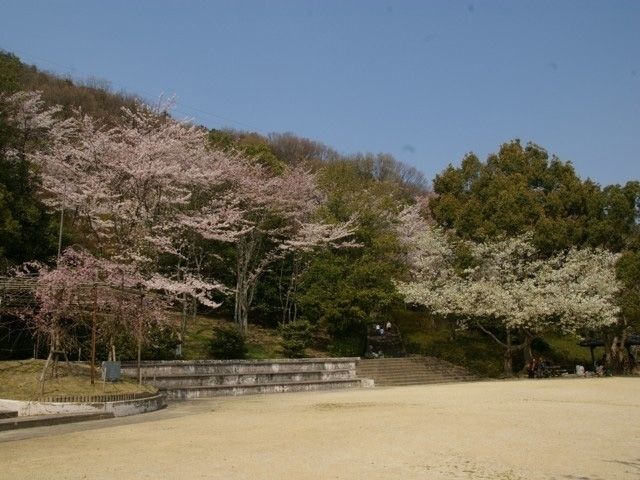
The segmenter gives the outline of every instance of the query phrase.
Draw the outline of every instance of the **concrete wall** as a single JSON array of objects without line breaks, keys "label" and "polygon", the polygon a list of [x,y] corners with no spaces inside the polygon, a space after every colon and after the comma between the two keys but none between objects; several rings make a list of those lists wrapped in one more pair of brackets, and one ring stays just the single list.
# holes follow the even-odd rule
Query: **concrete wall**
[{"label": "concrete wall", "polygon": [[164,395],[160,394],[156,394],[147,398],[109,402],[84,403],[64,402],[44,402],[12,400],[0,399],[0,410],[6,410],[17,411],[19,416],[34,415],[85,413],[112,413],[116,416],[126,416],[158,410],[165,405]]},{"label": "concrete wall", "polygon": [[[343,370],[352,370],[354,376],[359,357],[347,357],[345,358],[320,358],[286,359],[248,360],[212,360],[182,361],[146,361],[141,364],[142,375],[147,378],[157,376],[196,374],[222,374],[235,373],[239,374],[252,373],[275,373],[283,371],[292,372]],[[137,368],[135,362],[123,362],[121,367],[123,375],[137,376]]]}]

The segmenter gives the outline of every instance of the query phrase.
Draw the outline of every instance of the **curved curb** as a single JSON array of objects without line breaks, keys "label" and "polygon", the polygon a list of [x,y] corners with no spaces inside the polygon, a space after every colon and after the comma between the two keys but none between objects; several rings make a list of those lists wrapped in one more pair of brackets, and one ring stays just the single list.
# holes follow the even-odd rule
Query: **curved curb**
[{"label": "curved curb", "polygon": [[0,399],[0,410],[8,410],[17,411],[19,416],[62,414],[93,413],[110,413],[117,417],[133,415],[154,411],[164,407],[165,405],[165,399],[164,394],[158,393],[146,398],[106,402],[49,402],[27,401]]}]

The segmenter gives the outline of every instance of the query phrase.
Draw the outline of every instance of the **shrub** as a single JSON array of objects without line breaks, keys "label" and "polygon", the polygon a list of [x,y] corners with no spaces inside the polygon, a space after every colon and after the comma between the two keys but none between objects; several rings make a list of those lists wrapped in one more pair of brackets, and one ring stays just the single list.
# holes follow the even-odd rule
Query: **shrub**
[{"label": "shrub", "polygon": [[301,358],[305,356],[305,349],[311,344],[313,339],[314,329],[310,322],[306,320],[297,320],[286,325],[279,327],[279,330],[282,338],[281,345],[284,356],[290,358]]},{"label": "shrub", "polygon": [[209,349],[212,356],[217,359],[246,359],[247,349],[245,342],[245,338],[236,328],[229,328],[213,327],[214,337],[210,342]]}]

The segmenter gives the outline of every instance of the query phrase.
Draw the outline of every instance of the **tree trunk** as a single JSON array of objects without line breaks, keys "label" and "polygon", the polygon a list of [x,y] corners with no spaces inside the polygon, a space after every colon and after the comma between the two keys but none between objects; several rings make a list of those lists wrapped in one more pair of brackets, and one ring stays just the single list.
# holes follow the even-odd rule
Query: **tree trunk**
[{"label": "tree trunk", "polygon": [[183,306],[182,310],[181,325],[180,332],[180,336],[181,342],[185,338],[186,332],[188,312],[187,294],[183,291],[182,300]]},{"label": "tree trunk", "polygon": [[523,368],[522,373],[526,373],[527,370],[532,361],[533,356],[531,347],[534,337],[527,332],[523,332],[524,337],[523,342],[523,352],[524,364]]},{"label": "tree trunk", "polygon": [[91,385],[95,385],[96,370],[95,372],[96,348],[96,340],[97,318],[97,283],[94,286],[94,300],[92,312],[92,320],[91,343],[91,363],[90,367],[91,381],[90,380]]},{"label": "tree trunk", "polygon": [[140,385],[142,384],[141,363],[142,338],[143,332],[143,307],[144,297],[141,292],[140,299],[140,309],[137,328],[137,371],[138,381]]},{"label": "tree trunk", "polygon": [[244,335],[246,334],[248,327],[249,286],[248,284],[249,264],[252,249],[253,239],[248,240],[244,239],[238,243],[237,251],[236,290],[235,298],[234,321],[237,329]]},{"label": "tree trunk", "polygon": [[64,205],[61,206],[60,215],[60,223],[59,227],[58,244],[58,251],[57,255],[58,259],[59,259],[61,255],[62,245],[63,228],[64,218]]},{"label": "tree trunk", "polygon": [[50,345],[50,350],[39,380],[40,380],[40,392],[43,396],[44,391],[46,376],[46,372],[51,361],[53,357],[53,353],[55,349],[55,340],[54,338],[55,334],[52,334]]},{"label": "tree trunk", "polygon": [[501,341],[498,337],[489,330],[483,326],[480,322],[476,321],[475,324],[479,329],[495,341],[503,350],[503,361],[504,375],[507,377],[513,377],[512,361],[513,353],[518,351],[524,348],[524,343],[517,345],[513,345],[512,342],[511,330],[509,327],[505,327],[506,333],[506,343]]},{"label": "tree trunk", "polygon": [[506,347],[504,351],[504,355],[503,359],[504,363],[504,373],[506,377],[513,377],[512,358],[513,350],[511,336],[511,329],[506,327]]},{"label": "tree trunk", "polygon": [[141,357],[142,341],[139,334],[137,342],[137,373],[138,381],[141,386],[142,383],[141,362]]},{"label": "tree trunk", "polygon": [[603,335],[604,351],[604,355],[603,362],[601,362],[606,369],[612,369],[612,356],[611,354],[613,349],[613,345],[615,337],[611,333],[606,333]]},{"label": "tree trunk", "polygon": [[240,332],[244,335],[247,333],[248,325],[248,300],[249,294],[247,285],[239,277],[236,292],[236,297],[234,319],[236,326]]},{"label": "tree trunk", "polygon": [[503,355],[503,361],[504,375],[509,378],[513,376],[512,357],[512,351],[509,349],[505,349]]},{"label": "tree trunk", "polygon": [[234,316],[236,326],[241,333],[246,334],[248,327],[248,312],[253,299],[257,282],[261,274],[270,263],[278,257],[274,252],[267,253],[257,262],[263,240],[260,233],[255,230],[238,241],[237,248],[236,287],[236,300]]}]

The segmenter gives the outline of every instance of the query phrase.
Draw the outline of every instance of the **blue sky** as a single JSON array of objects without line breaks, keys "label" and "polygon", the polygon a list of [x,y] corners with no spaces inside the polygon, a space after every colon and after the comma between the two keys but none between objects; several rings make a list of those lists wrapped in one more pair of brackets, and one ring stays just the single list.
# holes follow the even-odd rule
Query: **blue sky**
[{"label": "blue sky", "polygon": [[607,185],[640,178],[640,1],[378,1],[374,0],[304,1],[38,1],[3,1],[0,23],[0,47],[43,69],[81,79],[93,76],[110,81],[115,90],[123,89],[153,99],[161,94],[176,94],[178,101],[176,116],[187,116],[210,127],[230,127],[267,133],[288,131],[326,143],[344,153],[361,151],[387,152],[423,171],[430,179],[450,163],[457,164],[466,152],[473,151],[483,158],[511,138],[537,142],[562,159],[572,161],[580,175]]}]

